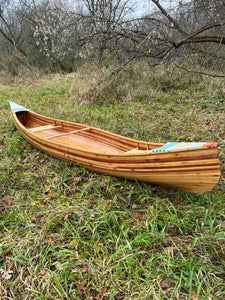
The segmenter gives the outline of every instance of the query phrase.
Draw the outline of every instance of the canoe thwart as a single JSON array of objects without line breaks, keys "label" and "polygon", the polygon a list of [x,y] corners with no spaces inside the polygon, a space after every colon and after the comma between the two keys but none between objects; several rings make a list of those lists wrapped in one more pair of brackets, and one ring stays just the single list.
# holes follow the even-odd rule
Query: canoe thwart
[{"label": "canoe thwart", "polygon": [[61,125],[57,126],[53,125],[44,125],[46,126],[41,126],[30,128],[29,129],[30,131],[34,133],[35,132],[42,131],[50,129],[60,128],[58,127],[62,128],[62,127]]},{"label": "canoe thwart", "polygon": [[83,131],[88,130],[91,128],[89,127],[85,128],[84,128],[68,132],[62,133],[52,136],[44,137],[44,139],[48,140],[46,139],[51,139],[61,136],[63,136],[79,132]]}]

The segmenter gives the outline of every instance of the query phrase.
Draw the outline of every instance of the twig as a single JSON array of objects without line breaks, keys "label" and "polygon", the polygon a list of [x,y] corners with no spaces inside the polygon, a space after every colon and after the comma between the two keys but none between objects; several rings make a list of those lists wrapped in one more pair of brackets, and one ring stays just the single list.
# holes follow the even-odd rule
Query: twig
[{"label": "twig", "polygon": [[187,72],[192,73],[198,74],[200,75],[204,75],[212,77],[225,78],[225,75],[216,75],[204,72],[189,70],[185,68],[178,65],[174,62],[174,64],[176,67],[181,69]]},{"label": "twig", "polygon": [[32,68],[21,59],[15,55],[13,53],[12,56],[16,58],[19,62],[23,64],[32,72],[33,71]]}]

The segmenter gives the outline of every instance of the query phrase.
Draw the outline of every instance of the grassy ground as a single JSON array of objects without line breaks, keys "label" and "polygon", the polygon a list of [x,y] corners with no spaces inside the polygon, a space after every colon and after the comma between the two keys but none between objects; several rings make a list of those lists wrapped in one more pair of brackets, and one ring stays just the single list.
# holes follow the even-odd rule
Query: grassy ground
[{"label": "grassy ground", "polygon": [[[16,78],[12,80],[2,80],[0,92],[0,157],[0,299],[122,299],[225,299],[225,212],[224,208],[225,192],[225,124],[225,87],[223,82],[216,79],[199,79],[175,70],[150,70],[146,65],[136,66],[101,85],[97,90],[93,88],[99,78],[107,72],[93,65],[82,67],[77,73],[44,77]],[[13,123],[9,112],[8,101],[14,101],[44,115],[87,124],[131,137],[158,142],[182,140],[189,141],[218,141],[220,145],[220,156],[223,175],[218,185],[212,192],[196,195],[139,182],[134,182],[98,174],[53,158],[35,149],[21,138]]]}]

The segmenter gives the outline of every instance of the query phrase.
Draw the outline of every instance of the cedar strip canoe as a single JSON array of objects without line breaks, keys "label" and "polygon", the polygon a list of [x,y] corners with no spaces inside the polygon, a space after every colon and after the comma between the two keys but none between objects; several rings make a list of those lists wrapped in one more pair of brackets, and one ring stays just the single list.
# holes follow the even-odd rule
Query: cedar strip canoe
[{"label": "cedar strip canoe", "polygon": [[162,185],[193,193],[200,193],[212,190],[219,181],[221,174],[218,152],[218,143],[170,143],[166,144],[141,141],[128,138],[99,129],[89,126],[50,118],[39,115],[20,105],[10,102],[11,110],[14,122],[21,135],[35,147],[57,158],[76,163],[85,167],[91,170],[110,175]]}]

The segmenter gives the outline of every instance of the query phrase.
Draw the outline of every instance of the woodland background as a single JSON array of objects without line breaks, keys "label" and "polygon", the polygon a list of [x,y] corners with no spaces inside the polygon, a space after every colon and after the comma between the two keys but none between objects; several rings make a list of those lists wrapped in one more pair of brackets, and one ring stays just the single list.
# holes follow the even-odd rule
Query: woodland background
[{"label": "woodland background", "polygon": [[[107,300],[153,299],[158,300],[223,300],[225,296],[225,147],[225,0],[160,1],[98,0],[70,1],[0,0],[0,300],[100,299]],[[192,194],[150,184],[112,177],[89,171],[79,166],[58,160],[34,148],[21,137],[10,116],[9,101],[13,101],[43,115],[97,127],[132,138],[155,142],[182,141],[218,141],[222,175],[217,185],[212,191],[201,194]]]},{"label": "woodland background", "polygon": [[199,66],[210,70],[213,75],[221,76],[224,70],[224,52],[225,39],[224,35],[225,5],[224,0],[158,1],[105,0],[52,1],[28,0],[0,0],[0,54],[1,60],[0,65],[1,69],[8,69],[13,73],[17,73],[18,64],[23,64],[32,70],[33,66],[50,71],[58,71],[71,72],[84,63],[98,60],[108,66],[122,68],[133,60],[144,59],[153,67],[161,63],[173,63],[182,69],[184,62],[188,62],[187,70],[202,73],[206,73]]}]

